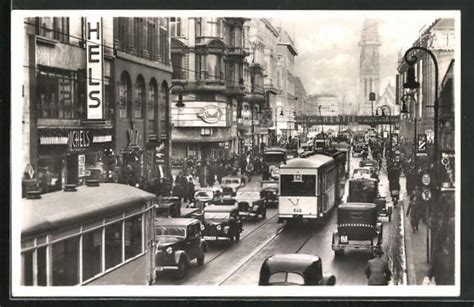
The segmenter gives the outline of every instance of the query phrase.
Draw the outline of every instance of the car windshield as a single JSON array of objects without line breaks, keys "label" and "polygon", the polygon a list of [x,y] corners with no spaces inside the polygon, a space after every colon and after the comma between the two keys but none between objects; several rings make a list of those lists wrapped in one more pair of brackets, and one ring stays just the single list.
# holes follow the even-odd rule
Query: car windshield
[{"label": "car windshield", "polygon": [[355,175],[359,174],[358,175],[368,174],[372,173],[370,171],[370,169],[355,169],[354,171],[354,175]]},{"label": "car windshield", "polygon": [[228,212],[219,212],[213,211],[211,212],[205,212],[204,215],[204,219],[206,220],[221,219],[225,219],[229,218],[230,213]]},{"label": "car windshield", "polygon": [[264,156],[264,158],[265,162],[272,163],[278,163],[283,162],[285,158],[284,159],[284,154],[280,153],[266,153]]},{"label": "car windshield", "polygon": [[156,235],[159,236],[173,236],[186,237],[186,231],[185,227],[167,226],[157,226],[156,229]]},{"label": "car windshield", "polygon": [[364,180],[362,181],[352,181],[350,184],[350,196],[352,202],[372,202],[377,195],[377,183],[374,181]]},{"label": "car windshield", "polygon": [[299,274],[290,272],[278,272],[272,274],[269,279],[269,284],[285,284],[300,285],[304,285],[305,283],[303,276]]},{"label": "car windshield", "polygon": [[200,191],[201,192],[197,192],[195,196],[196,197],[211,198],[212,198],[212,192]]},{"label": "car windshield", "polygon": [[235,179],[230,182],[234,184],[239,184],[240,182],[240,180],[236,179]]},{"label": "car windshield", "polygon": [[214,205],[223,206],[234,206],[236,204],[236,200],[232,198],[222,198],[217,201],[213,202]]},{"label": "car windshield", "polygon": [[263,183],[262,186],[262,188],[269,188],[278,189],[278,183]]}]

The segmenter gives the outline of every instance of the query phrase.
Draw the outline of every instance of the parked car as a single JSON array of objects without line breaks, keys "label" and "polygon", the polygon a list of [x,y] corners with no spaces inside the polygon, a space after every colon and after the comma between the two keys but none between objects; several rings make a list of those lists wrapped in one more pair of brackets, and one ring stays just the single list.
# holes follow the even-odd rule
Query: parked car
[{"label": "parked car", "polygon": [[359,178],[361,177],[366,178],[370,178],[370,177],[372,173],[372,169],[368,167],[358,167],[360,168],[355,168],[353,171],[352,178]]},{"label": "parked car", "polygon": [[333,233],[332,246],[336,257],[342,256],[345,249],[361,249],[372,250],[377,249],[381,251],[383,234],[383,227],[382,223],[378,222],[377,215],[377,206],[372,203],[346,203],[338,206],[337,211],[337,230]]},{"label": "parked car", "polygon": [[361,160],[359,163],[359,167],[368,167],[374,171],[378,174],[379,172],[379,165],[377,161],[373,160],[365,159],[367,160]]},{"label": "parked car", "polygon": [[256,218],[260,215],[262,218],[266,218],[266,206],[265,199],[261,197],[259,192],[253,191],[242,191],[236,194],[236,198],[238,205],[239,210],[239,214],[242,218],[247,216]]},{"label": "parked car", "polygon": [[[220,197],[222,193],[220,189],[216,187],[208,187],[206,188],[200,188],[194,193],[195,202],[198,201],[202,202],[205,206],[211,201],[216,199]],[[194,208],[195,204],[194,204],[193,204],[189,206]]]},{"label": "parked car", "polygon": [[177,197],[162,197],[156,199],[156,212],[157,216],[162,217],[169,217],[173,218],[178,217],[181,215],[181,202],[179,198]]},{"label": "parked car", "polygon": [[240,234],[243,230],[242,226],[242,222],[239,215],[239,210],[237,205],[234,201],[234,205],[225,205],[225,201],[218,204],[208,205],[204,210],[203,222],[204,226],[202,234],[206,239],[213,240],[227,239],[231,242],[240,240]]},{"label": "parked car", "polygon": [[243,187],[244,186],[246,181],[244,176],[226,176],[222,178],[222,189],[224,194],[228,194],[231,193],[235,194],[239,188]]},{"label": "parked car", "polygon": [[335,285],[336,281],[335,275],[323,276],[322,262],[320,257],[314,255],[304,254],[277,254],[266,258],[261,268],[259,278],[259,285],[264,286],[277,286],[310,285],[314,286],[319,285]]},{"label": "parked car", "polygon": [[197,219],[179,218],[166,218],[157,220],[155,225],[155,240],[157,245],[157,249],[155,257],[155,275],[165,271],[173,271],[177,278],[183,278],[187,272],[191,261],[196,259],[198,265],[203,265],[205,257],[205,252],[207,252],[207,242],[201,238],[201,224]]},{"label": "parked car", "polygon": [[352,152],[352,156],[354,157],[357,153],[357,155],[361,155],[363,151],[368,151],[368,144],[365,142],[361,142],[355,141],[353,145]]},{"label": "parked car", "polygon": [[365,203],[374,203],[377,207],[378,215],[381,217],[388,217],[388,220],[391,221],[392,213],[393,209],[392,204],[386,201],[386,197],[379,194],[379,180],[371,178],[360,177],[349,180],[349,188],[347,200],[348,203],[354,202]]},{"label": "parked car", "polygon": [[270,205],[277,206],[278,206],[279,201],[278,197],[279,189],[279,183],[276,181],[262,181],[261,186],[260,196],[264,199],[267,207]]}]

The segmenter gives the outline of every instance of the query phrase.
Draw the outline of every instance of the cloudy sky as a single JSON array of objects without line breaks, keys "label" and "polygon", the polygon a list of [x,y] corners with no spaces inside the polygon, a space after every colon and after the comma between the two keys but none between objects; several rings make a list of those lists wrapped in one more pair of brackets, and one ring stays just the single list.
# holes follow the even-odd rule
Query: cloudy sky
[{"label": "cloudy sky", "polygon": [[295,61],[295,72],[301,79],[308,94],[332,93],[345,98],[347,102],[354,102],[357,94],[360,49],[358,43],[360,39],[363,22],[365,18],[375,18],[378,22],[379,36],[381,41],[380,54],[381,92],[389,82],[394,86],[398,53],[407,49],[417,38],[422,28],[429,25],[437,18],[443,15],[439,12],[427,12],[422,11],[397,13],[393,12],[346,12],[342,14],[329,10],[325,14],[313,16],[305,15],[298,18],[286,16],[273,19],[274,26],[283,26],[295,39],[296,47],[299,53]]}]

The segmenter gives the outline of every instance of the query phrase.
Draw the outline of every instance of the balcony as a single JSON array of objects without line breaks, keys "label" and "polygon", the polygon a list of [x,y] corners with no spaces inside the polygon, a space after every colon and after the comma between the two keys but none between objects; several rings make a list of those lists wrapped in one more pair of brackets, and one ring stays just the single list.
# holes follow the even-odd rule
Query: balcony
[{"label": "balcony", "polygon": [[249,55],[250,53],[248,49],[249,48],[238,47],[234,47],[228,46],[226,50],[226,55],[229,56],[245,57]]}]

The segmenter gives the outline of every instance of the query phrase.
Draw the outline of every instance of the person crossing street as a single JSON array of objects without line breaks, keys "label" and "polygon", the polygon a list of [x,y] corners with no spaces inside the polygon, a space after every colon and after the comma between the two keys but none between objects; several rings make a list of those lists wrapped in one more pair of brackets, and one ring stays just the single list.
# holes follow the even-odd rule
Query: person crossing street
[{"label": "person crossing street", "polygon": [[382,259],[383,251],[376,249],[374,252],[374,258],[368,261],[367,268],[366,266],[365,273],[368,280],[368,285],[388,285],[388,283],[391,279],[392,273],[390,269],[386,260]]}]

